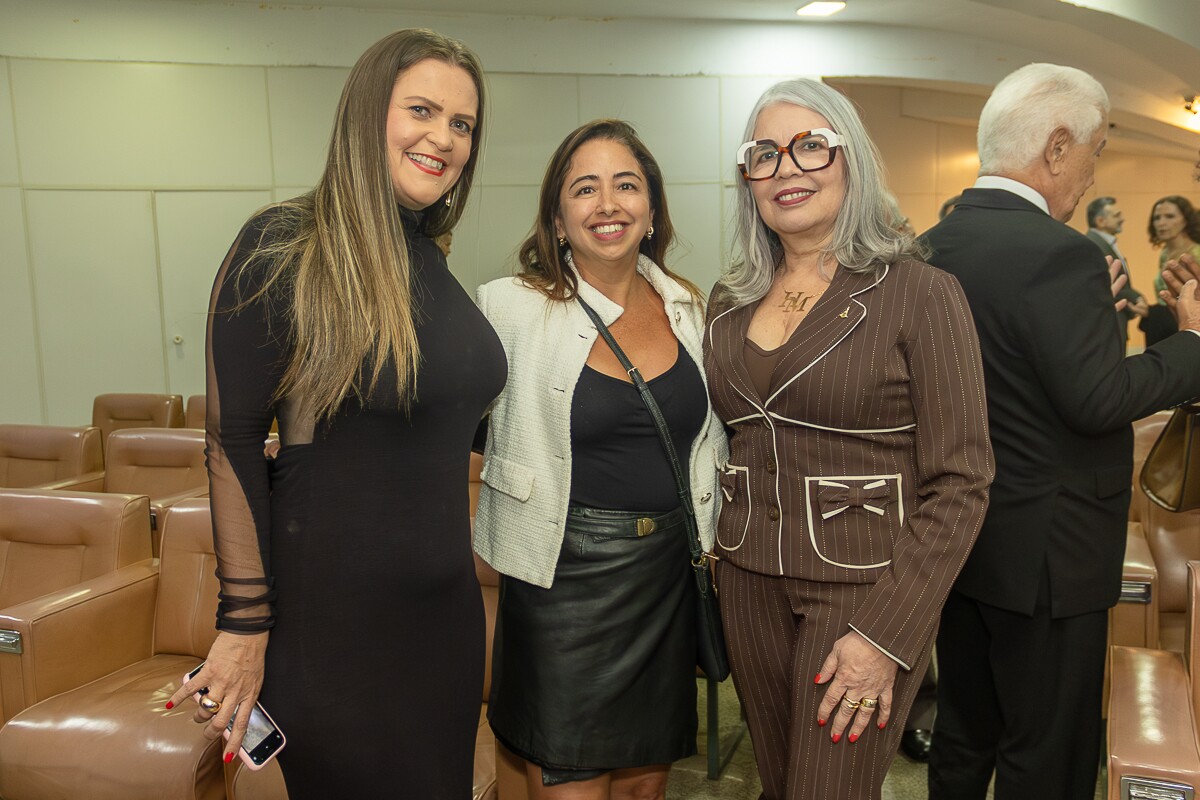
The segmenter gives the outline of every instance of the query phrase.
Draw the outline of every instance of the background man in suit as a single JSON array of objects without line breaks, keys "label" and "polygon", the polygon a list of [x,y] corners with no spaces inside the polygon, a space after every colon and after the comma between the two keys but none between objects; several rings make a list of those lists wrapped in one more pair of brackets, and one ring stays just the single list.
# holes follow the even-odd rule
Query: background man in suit
[{"label": "background man in suit", "polygon": [[1127,281],[1116,296],[1118,300],[1126,300],[1126,306],[1118,312],[1123,335],[1128,341],[1128,323],[1136,317],[1145,318],[1149,313],[1149,306],[1141,294],[1133,288],[1127,262],[1117,246],[1116,237],[1122,231],[1124,218],[1115,198],[1106,196],[1097,198],[1088,204],[1086,212],[1089,228],[1086,235],[1098,246],[1103,254],[1120,262],[1119,274],[1125,274]]},{"label": "background man in suit", "polygon": [[1095,162],[1106,142],[1108,97],[1097,81],[1077,69],[1033,63],[1004,78],[985,105],[979,122],[980,179],[964,193],[955,211],[926,234],[934,253],[928,261],[959,278],[972,308],[984,362],[989,423],[997,470],[984,526],[945,607],[937,643],[940,671],[938,712],[929,773],[930,800],[982,800],[995,769],[995,800],[1032,797],[1087,800],[1093,797],[1099,755],[1106,610],[1118,600],[1131,481],[1133,419],[1200,395],[1200,301],[1195,280],[1184,285],[1177,309],[1183,331],[1128,359],[1114,321],[1110,276],[1098,247],[1065,225],[1093,180]]}]

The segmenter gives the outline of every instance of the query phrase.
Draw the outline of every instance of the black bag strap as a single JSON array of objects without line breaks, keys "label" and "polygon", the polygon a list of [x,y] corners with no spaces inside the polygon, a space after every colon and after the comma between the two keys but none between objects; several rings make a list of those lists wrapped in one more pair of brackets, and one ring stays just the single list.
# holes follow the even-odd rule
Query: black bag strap
[{"label": "black bag strap", "polygon": [[649,387],[638,370],[628,358],[598,314],[582,298],[577,296],[578,301],[633,382],[650,414],[672,469],[680,502],[684,510],[689,534],[689,550],[694,564],[698,564],[705,556],[699,535],[690,489],[683,473],[666,421]]}]

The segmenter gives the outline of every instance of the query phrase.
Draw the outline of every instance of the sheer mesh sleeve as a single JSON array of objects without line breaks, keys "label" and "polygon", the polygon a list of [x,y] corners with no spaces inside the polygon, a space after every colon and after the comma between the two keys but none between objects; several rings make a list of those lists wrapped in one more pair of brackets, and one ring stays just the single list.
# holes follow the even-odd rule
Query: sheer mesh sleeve
[{"label": "sheer mesh sleeve", "polygon": [[254,294],[262,283],[262,269],[252,270],[241,276],[239,268],[262,236],[261,217],[247,224],[223,261],[211,294],[206,346],[207,388],[206,452],[220,590],[217,629],[250,634],[268,629],[274,624],[273,591],[270,569],[270,500],[269,463],[263,452],[275,413],[272,400],[286,365],[286,324],[272,324],[272,305],[263,297],[239,309],[239,301]]}]

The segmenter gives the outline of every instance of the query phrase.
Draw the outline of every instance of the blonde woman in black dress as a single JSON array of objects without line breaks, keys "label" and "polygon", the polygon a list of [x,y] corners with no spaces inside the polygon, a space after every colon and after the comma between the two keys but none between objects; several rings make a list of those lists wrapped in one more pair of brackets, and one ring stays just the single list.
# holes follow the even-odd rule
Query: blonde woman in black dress
[{"label": "blonde woman in black dress", "polygon": [[[434,238],[454,227],[467,201],[485,116],[482,76],[477,58],[460,43],[426,30],[404,30],[372,45],[351,71],[338,107],[326,170],[313,192],[263,211],[247,223],[222,266],[213,291],[208,342],[208,457],[221,598],[217,637],[203,670],[170,698],[173,705],[201,689],[221,705],[214,715],[199,709],[206,735],[218,736],[236,709],[260,699],[288,739],[279,759],[291,799],[395,796],[463,800],[471,796],[473,754],[484,662],[484,617],[470,550],[467,474],[471,439],[479,419],[505,382],[505,356],[494,332],[450,273]],[[282,447],[274,462],[263,458],[262,443],[277,416]],[[242,738],[246,715],[240,714],[223,756],[230,761]]]}]

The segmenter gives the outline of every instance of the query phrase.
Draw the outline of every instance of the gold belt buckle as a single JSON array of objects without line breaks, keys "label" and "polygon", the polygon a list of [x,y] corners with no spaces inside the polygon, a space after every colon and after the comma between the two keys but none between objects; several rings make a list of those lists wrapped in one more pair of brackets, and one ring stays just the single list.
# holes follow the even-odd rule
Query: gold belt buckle
[{"label": "gold belt buckle", "polygon": [[654,533],[657,527],[656,521],[652,518],[646,517],[637,518],[637,536],[642,537]]}]

